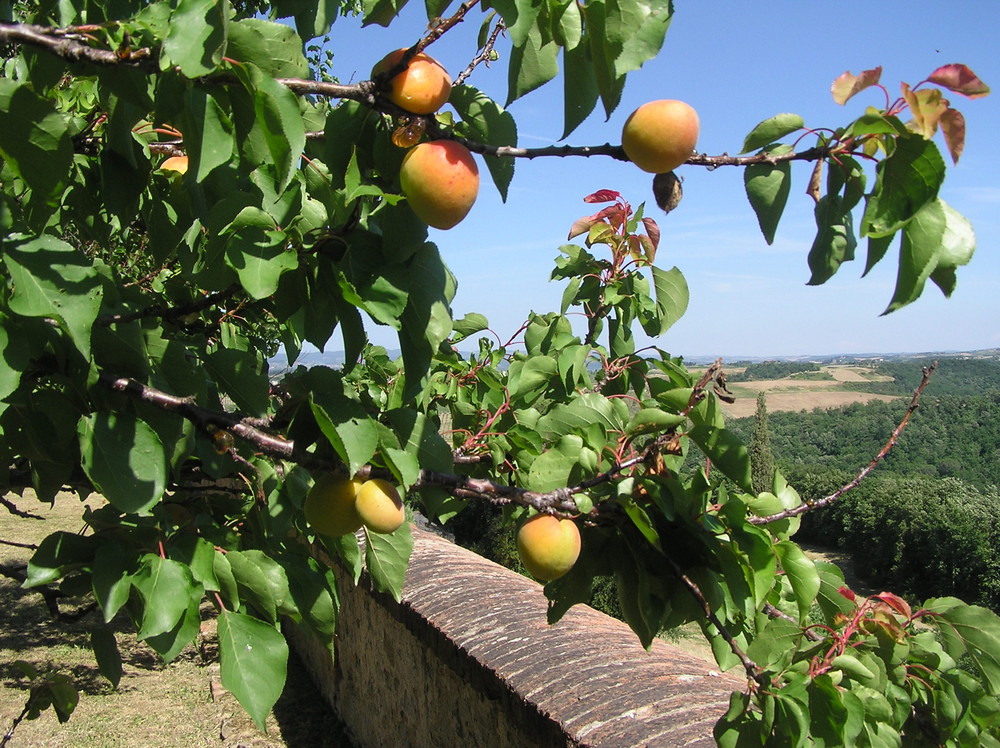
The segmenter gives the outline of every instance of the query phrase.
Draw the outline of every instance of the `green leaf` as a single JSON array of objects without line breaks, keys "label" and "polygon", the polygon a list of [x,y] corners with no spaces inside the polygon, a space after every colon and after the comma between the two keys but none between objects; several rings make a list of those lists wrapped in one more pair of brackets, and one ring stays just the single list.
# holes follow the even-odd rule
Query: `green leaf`
[{"label": "green leaf", "polygon": [[896,234],[889,234],[884,236],[868,238],[868,247],[866,265],[862,278],[884,257]]},{"label": "green leaf", "polygon": [[[363,466],[370,461],[378,446],[378,432],[376,423],[369,418],[360,403],[345,397],[328,396],[323,398],[325,407],[314,401],[311,404],[313,414],[324,435],[348,467],[348,471],[353,475]],[[329,415],[328,408],[334,415]]]},{"label": "green leaf", "polygon": [[29,588],[40,586],[57,580],[70,571],[90,563],[93,558],[95,542],[93,536],[82,536],[60,530],[49,535],[40,543],[28,563],[26,579],[22,586]]},{"label": "green leaf", "polygon": [[505,106],[509,106],[512,102],[553,79],[558,74],[558,45],[550,39],[545,38],[539,26],[532,25],[523,46],[517,46],[511,51],[508,74],[508,96]]},{"label": "green leaf", "polygon": [[100,672],[116,690],[123,673],[121,656],[114,633],[106,628],[101,627],[91,630],[91,647],[94,652]]},{"label": "green leaf", "polygon": [[[517,146],[517,128],[513,117],[495,102],[479,90],[467,85],[461,85],[452,89],[448,102],[455,108],[469,132],[472,140],[494,146]],[[485,161],[503,201],[506,201],[508,189],[514,174],[514,158],[486,158]]]},{"label": "green leaf", "polygon": [[876,184],[868,199],[861,226],[862,236],[882,236],[893,233],[901,228],[926,205],[935,199],[945,175],[945,163],[934,143],[917,134],[898,136],[893,152],[876,167]]},{"label": "green leaf", "polygon": [[921,294],[926,281],[937,267],[943,249],[948,220],[942,201],[936,200],[924,206],[903,228],[902,238],[896,284],[891,302],[882,315],[888,314],[916,300]]},{"label": "green leaf", "polygon": [[476,313],[468,313],[463,318],[454,321],[453,325],[452,342],[457,343],[479,332],[489,329],[489,323],[487,319],[484,315]]},{"label": "green leaf", "polygon": [[795,114],[783,113],[762,121],[746,136],[741,153],[743,154],[758,150],[779,140],[784,136],[803,128],[805,124],[802,117]]},{"label": "green leaf", "polygon": [[148,637],[145,641],[153,650],[157,652],[166,663],[173,661],[196,637],[200,631],[200,601],[193,597],[189,602],[187,609],[172,629],[161,634]]},{"label": "green leaf", "polygon": [[582,437],[573,434],[560,437],[558,442],[538,456],[532,463],[524,486],[532,491],[545,492],[573,485],[597,468],[598,458],[594,450],[585,446]]},{"label": "green leaf", "polygon": [[938,200],[944,211],[945,225],[941,249],[937,259],[937,264],[929,278],[939,287],[946,297],[950,297],[957,282],[955,271],[958,266],[968,264],[976,248],[976,238],[970,222],[942,200]]},{"label": "green leaf", "polygon": [[277,289],[280,278],[283,273],[298,267],[298,254],[289,244],[287,235],[282,231],[278,230],[272,217],[259,208],[248,206],[242,210],[224,231],[227,235],[225,247],[227,264],[235,270],[243,287],[253,299],[262,299],[273,295]]},{"label": "green leaf", "polygon": [[291,596],[288,580],[283,567],[275,560],[260,550],[250,549],[242,551],[231,551],[226,555],[241,594],[241,599],[251,602],[259,612],[275,623],[279,615],[296,615],[298,611]]},{"label": "green leaf", "polygon": [[[588,45],[580,44],[571,50],[563,49],[564,107],[564,128],[561,138],[565,139],[585,120],[593,110],[599,98],[599,91],[591,60],[591,53]],[[570,3],[575,7],[577,3]]]},{"label": "green leaf", "polygon": [[157,433],[142,420],[126,412],[101,412],[83,416],[77,425],[82,467],[93,484],[115,507],[127,513],[143,514],[159,501],[166,487],[167,463],[165,451]]},{"label": "green leaf", "polygon": [[695,425],[688,434],[703,452],[722,473],[735,482],[740,489],[748,493],[752,492],[751,470],[748,451],[742,441],[729,430],[708,425]]},{"label": "green leaf", "polygon": [[135,555],[114,542],[101,545],[94,557],[91,579],[94,595],[101,609],[105,622],[110,622],[128,599],[132,584],[131,572],[135,564]]},{"label": "green leaf", "polygon": [[180,121],[186,135],[185,142],[185,149],[189,159],[189,171],[193,174],[195,181],[200,183],[216,168],[232,161],[236,142],[234,124],[217,98],[224,96],[224,92],[194,86],[184,91],[184,106]]},{"label": "green leaf", "polygon": [[685,418],[679,415],[665,412],[657,408],[642,408],[633,415],[625,429],[626,435],[633,437],[637,435],[660,432],[673,429],[685,422]]},{"label": "green leaf", "polygon": [[852,214],[840,196],[827,194],[821,197],[814,210],[817,226],[817,235],[810,249],[808,259],[811,275],[807,285],[821,285],[831,278],[844,262],[853,260],[857,241],[854,234]]},{"label": "green leaf", "polygon": [[276,78],[308,78],[310,75],[308,63],[302,51],[302,40],[290,26],[257,18],[247,18],[228,25],[226,54],[228,58],[243,62],[252,62],[261,66],[264,72]]},{"label": "green leaf", "polygon": [[964,603],[956,598],[945,597],[925,601],[923,608],[933,613],[924,620],[936,626],[941,634],[941,641],[947,652],[957,660],[966,653],[982,674],[989,693],[994,696],[1000,695],[1000,617],[988,609]]},{"label": "green leaf", "polygon": [[177,66],[187,78],[197,78],[213,72],[221,63],[226,47],[226,36],[231,8],[228,0],[178,0],[170,16],[169,28],[163,42],[163,54],[165,58],[160,64],[171,63]]},{"label": "green leaf", "polygon": [[221,667],[221,678],[223,686],[234,695],[261,730],[263,730],[267,716],[283,690],[287,673],[288,647],[283,635],[273,627],[244,614],[224,610],[219,614],[218,627]]},{"label": "green leaf", "polygon": [[44,204],[54,200],[64,186],[73,162],[73,148],[68,126],[68,116],[57,111],[53,103],[37,95],[26,85],[21,85],[4,77],[0,82],[0,132],[5,133],[0,140],[0,153],[8,166],[25,181],[32,191],[32,201],[37,200]]},{"label": "green leaf", "polygon": [[258,352],[246,352],[232,348],[221,348],[205,357],[205,365],[222,391],[229,395],[239,408],[249,415],[262,416],[267,408],[269,388],[266,369]]},{"label": "green leaf", "polygon": [[455,279],[444,264],[436,246],[430,243],[426,243],[416,250],[407,267],[411,277],[411,288],[406,308],[403,315],[399,338],[406,375],[406,395],[411,396],[418,392],[423,386],[432,356],[436,353],[441,343],[448,339],[452,328],[450,305],[456,289]]},{"label": "green leaf", "polygon": [[656,298],[656,306],[658,313],[656,321],[648,326],[644,324],[644,328],[647,333],[654,336],[662,335],[683,316],[687,309],[689,301],[689,291],[686,280],[677,266],[665,271],[653,265],[651,269]]},{"label": "green leaf", "polygon": [[169,631],[174,628],[185,614],[192,601],[196,602],[201,598],[202,588],[196,583],[187,566],[171,559],[165,559],[151,553],[145,555],[139,571],[134,575],[133,584],[143,598],[144,607],[140,629],[137,634],[138,639],[146,639]]},{"label": "green leaf", "polygon": [[405,580],[405,575],[413,545],[412,533],[408,522],[404,522],[397,530],[390,534],[374,533],[364,528],[366,543],[365,565],[371,577],[374,588],[378,591],[391,594],[398,603],[401,599],[402,590]]},{"label": "green leaf", "polygon": [[70,245],[48,234],[29,240],[17,240],[4,242],[3,259],[13,288],[9,301],[9,310],[22,316],[53,318],[69,336],[78,350],[86,359],[90,358],[91,328],[100,309],[102,289],[98,275],[89,259]]},{"label": "green leaf", "polygon": [[238,119],[238,123],[243,130],[249,126],[248,143],[253,149],[249,154],[256,167],[267,164],[273,169],[276,193],[282,193],[298,171],[298,165],[305,146],[305,127],[295,94],[272,77],[263,73],[253,62],[234,65],[233,70],[252,98],[252,120],[247,120],[248,112],[244,111],[242,119]]},{"label": "green leaf", "polygon": [[780,564],[791,585],[799,611],[800,619],[804,620],[817,596],[820,588],[820,579],[814,563],[807,557],[800,547],[791,541],[783,540],[775,544],[774,548]]},{"label": "green leaf", "polygon": [[[791,166],[789,161],[775,164],[752,164],[744,170],[744,180],[747,197],[755,213],[764,238],[769,245],[773,243],[775,232],[785,207],[790,190],[791,178]],[[780,149],[775,149],[771,153],[776,155]],[[780,150],[788,149],[788,146],[781,146]]]},{"label": "green leaf", "polygon": [[624,80],[627,73],[638,69],[646,62],[653,59],[660,51],[673,14],[673,1],[653,0],[607,0],[606,41],[613,50],[614,60],[614,72],[617,79]]}]

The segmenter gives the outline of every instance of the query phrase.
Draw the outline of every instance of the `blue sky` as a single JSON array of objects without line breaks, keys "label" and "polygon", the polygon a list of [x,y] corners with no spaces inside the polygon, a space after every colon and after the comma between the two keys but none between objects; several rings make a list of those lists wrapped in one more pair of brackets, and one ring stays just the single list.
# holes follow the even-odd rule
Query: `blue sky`
[{"label": "blue sky", "polygon": [[[815,233],[811,200],[804,193],[810,166],[794,167],[791,196],[773,245],[765,244],[744,193],[741,169],[682,167],[685,196],[680,208],[666,217],[653,206],[649,176],[632,165],[605,158],[519,160],[506,205],[501,202],[484,169],[481,194],[467,219],[455,229],[431,234],[460,284],[453,307],[456,318],[470,311],[482,312],[505,340],[529,313],[557,310],[563,285],[546,280],[572,221],[595,210],[581,199],[598,188],[617,189],[635,206],[645,201],[663,231],[657,265],[680,267],[690,286],[691,302],[686,316],[655,343],[677,355],[724,357],[952,350],[1000,347],[1000,82],[1000,9],[995,0],[874,0],[828,4],[787,0],[678,0],[661,56],[629,76],[622,103],[607,122],[600,108],[565,141],[576,146],[620,142],[621,127],[630,112],[645,101],[662,98],[684,99],[700,112],[699,152],[737,154],[745,136],[759,121],[784,111],[801,114],[809,127],[839,127],[859,115],[868,104],[884,106],[881,91],[868,90],[840,108],[828,93],[835,76],[883,65],[882,81],[895,99],[901,79],[915,85],[939,65],[963,61],[995,90],[977,101],[951,94],[952,105],[964,111],[968,125],[967,144],[958,167],[950,167],[941,196],[972,221],[979,242],[975,257],[959,271],[957,291],[948,300],[930,283],[917,303],[881,318],[895,284],[894,250],[863,280],[864,240],[857,261],[846,264],[825,286],[807,287],[806,255]],[[390,29],[359,29],[354,19],[339,19],[331,34],[336,73],[343,82],[367,78],[372,65],[387,51],[413,43],[424,30],[423,4],[416,1]],[[523,147],[554,144],[562,133],[562,83],[560,78],[510,105]],[[428,51],[456,76],[474,54],[481,15],[475,10],[469,22],[451,31]],[[500,44],[501,61],[478,69],[469,81],[502,103],[506,98],[506,48]],[[373,342],[396,348],[393,331],[370,326]]]}]

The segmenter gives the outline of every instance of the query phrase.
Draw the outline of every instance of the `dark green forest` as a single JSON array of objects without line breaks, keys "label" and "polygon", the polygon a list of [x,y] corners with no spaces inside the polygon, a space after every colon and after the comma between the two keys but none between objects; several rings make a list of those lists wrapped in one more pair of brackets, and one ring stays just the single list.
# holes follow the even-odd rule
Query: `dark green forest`
[{"label": "dark green forest", "polygon": [[812,362],[768,361],[756,363],[747,363],[743,371],[729,375],[727,379],[731,382],[778,379],[785,378],[798,373],[820,370],[820,364]]},{"label": "dark green forest", "polygon": [[[853,557],[857,573],[870,584],[918,599],[947,594],[1000,611],[1000,361],[974,360],[944,360],[935,371],[914,414],[895,447],[870,476],[831,507],[804,515],[798,539],[846,551]],[[858,387],[902,396],[897,401],[858,404],[825,410],[769,413],[766,423],[774,462],[806,500],[820,500],[848,482],[878,453],[904,415],[926,362],[885,362],[878,371],[896,378],[893,382],[865,384]],[[728,426],[749,440],[754,432],[754,418],[730,420]]]}]

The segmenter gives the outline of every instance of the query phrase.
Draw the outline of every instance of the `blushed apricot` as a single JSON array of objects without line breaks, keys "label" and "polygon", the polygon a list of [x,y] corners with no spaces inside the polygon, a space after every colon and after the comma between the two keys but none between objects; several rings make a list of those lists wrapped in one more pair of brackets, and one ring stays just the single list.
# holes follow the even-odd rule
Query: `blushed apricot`
[{"label": "blushed apricot", "polygon": [[645,171],[656,174],[670,172],[685,162],[693,154],[699,134],[699,119],[696,111],[687,103],[676,100],[657,100],[642,105],[631,114],[624,125],[622,135],[622,145],[628,158]]},{"label": "blushed apricot", "polygon": [[[430,114],[435,112],[446,103],[450,95],[452,85],[448,72],[433,58],[421,52],[412,59],[406,69],[389,80],[388,99],[399,107],[414,114]],[[372,70],[372,78],[391,70],[402,58],[407,49],[400,49],[386,55]]]},{"label": "blushed apricot", "polygon": [[429,225],[441,229],[449,229],[459,223],[468,213],[477,198],[479,186],[479,174],[477,165],[468,149],[456,141],[438,140],[419,144],[407,152],[401,165],[400,178],[402,190],[412,208],[419,218]]}]

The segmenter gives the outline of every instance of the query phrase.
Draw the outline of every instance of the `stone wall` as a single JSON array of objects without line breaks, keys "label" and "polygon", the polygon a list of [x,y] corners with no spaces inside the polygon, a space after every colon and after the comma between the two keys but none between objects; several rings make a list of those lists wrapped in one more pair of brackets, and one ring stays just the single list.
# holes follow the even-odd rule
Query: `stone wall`
[{"label": "stone wall", "polygon": [[334,663],[324,647],[290,626],[289,635],[327,698],[353,732],[360,747],[432,746],[436,748],[487,746],[665,746],[714,745],[711,727],[728,706],[729,693],[746,686],[743,680],[716,672],[712,665],[658,641],[648,653],[624,624],[586,606],[576,606],[554,627],[546,624],[546,602],[540,585],[430,533],[414,528],[415,543],[401,603],[370,590],[364,579],[358,587],[334,564],[342,594]]}]

